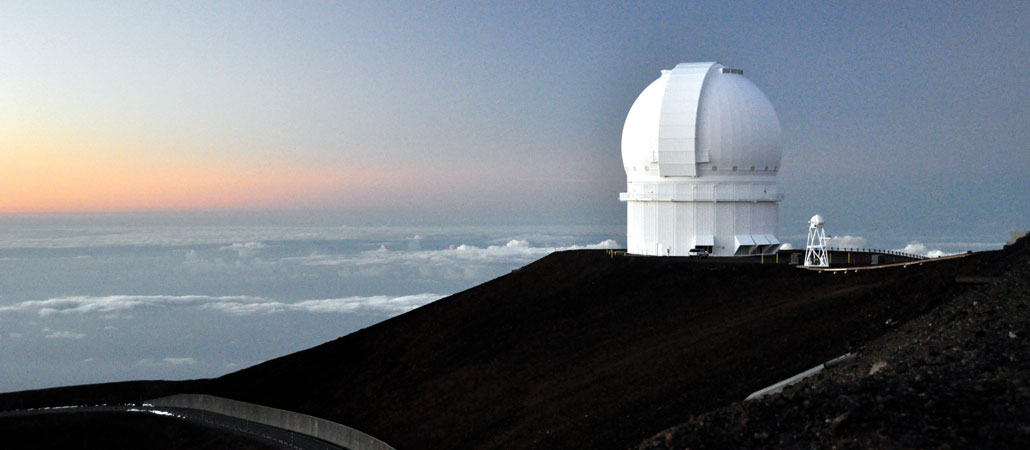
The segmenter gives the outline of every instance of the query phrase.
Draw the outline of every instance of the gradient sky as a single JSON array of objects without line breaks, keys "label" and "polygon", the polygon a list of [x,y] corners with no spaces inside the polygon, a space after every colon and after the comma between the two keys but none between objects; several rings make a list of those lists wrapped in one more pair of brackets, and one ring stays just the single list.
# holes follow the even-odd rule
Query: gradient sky
[{"label": "gradient sky", "polygon": [[785,150],[780,179],[787,197],[781,205],[781,230],[799,228],[816,211],[827,217],[830,232],[991,235],[1030,227],[1030,2],[957,2],[754,3],[742,2],[257,2],[94,2],[6,1],[0,8],[0,212],[263,210],[324,211],[403,222],[520,222],[625,223],[625,206],[616,199],[625,186],[619,148],[622,125],[631,103],[645,86],[678,62],[715,60],[740,69],[769,96],[783,125]]}]

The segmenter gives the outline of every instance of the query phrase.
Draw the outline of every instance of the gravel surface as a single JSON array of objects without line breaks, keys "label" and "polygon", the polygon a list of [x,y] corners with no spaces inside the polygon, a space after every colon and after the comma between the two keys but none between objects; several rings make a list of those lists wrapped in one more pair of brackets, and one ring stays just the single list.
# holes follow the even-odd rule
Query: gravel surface
[{"label": "gravel surface", "polygon": [[982,265],[1000,267],[964,281],[978,286],[954,296],[937,299],[938,304],[921,316],[902,324],[891,324],[895,329],[855,350],[858,356],[785,389],[757,400],[743,401],[691,418],[690,422],[665,430],[641,444],[638,449],[774,448],[1026,448],[1030,440],[1030,247],[1026,238],[986,259]]}]

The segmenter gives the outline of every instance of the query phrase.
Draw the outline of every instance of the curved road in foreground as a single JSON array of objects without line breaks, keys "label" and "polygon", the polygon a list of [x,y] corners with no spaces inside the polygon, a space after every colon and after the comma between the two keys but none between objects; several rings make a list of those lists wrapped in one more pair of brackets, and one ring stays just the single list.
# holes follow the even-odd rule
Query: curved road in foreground
[{"label": "curved road in foreground", "polygon": [[69,413],[114,412],[145,414],[153,414],[218,429],[232,430],[259,438],[271,445],[286,450],[348,450],[344,448],[310,436],[271,426],[201,410],[182,408],[124,405],[117,406],[97,406],[63,407],[0,412],[0,418]]}]

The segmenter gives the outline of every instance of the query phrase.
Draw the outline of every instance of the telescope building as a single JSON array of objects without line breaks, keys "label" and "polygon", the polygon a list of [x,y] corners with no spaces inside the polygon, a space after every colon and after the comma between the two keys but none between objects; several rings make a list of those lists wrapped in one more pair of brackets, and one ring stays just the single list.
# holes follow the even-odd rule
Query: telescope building
[{"label": "telescope building", "polygon": [[643,90],[631,107],[625,122],[622,138],[622,156],[627,177],[627,190],[619,196],[627,206],[627,249],[629,253],[644,255],[681,256],[702,252],[717,256],[743,256],[775,253],[781,244],[775,235],[778,221],[778,203],[784,198],[776,182],[782,153],[779,121],[769,99],[739,70],[712,62],[679,64],[671,70],[663,70],[660,77]]}]

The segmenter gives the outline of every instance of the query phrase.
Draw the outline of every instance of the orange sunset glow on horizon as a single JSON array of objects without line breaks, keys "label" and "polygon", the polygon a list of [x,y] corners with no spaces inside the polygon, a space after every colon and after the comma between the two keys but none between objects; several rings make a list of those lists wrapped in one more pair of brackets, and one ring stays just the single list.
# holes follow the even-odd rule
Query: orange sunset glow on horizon
[{"label": "orange sunset glow on horizon", "polygon": [[394,167],[388,170],[368,165],[357,168],[337,162],[320,165],[261,159],[253,156],[199,156],[185,152],[143,152],[92,143],[56,143],[51,139],[41,144],[13,139],[9,135],[0,137],[0,144],[5,150],[0,156],[0,166],[5,170],[0,180],[0,213],[109,212],[150,211],[277,210],[316,209],[380,206],[387,203],[416,203],[437,193],[474,190],[483,180],[474,176],[457,176],[435,168]]},{"label": "orange sunset glow on horizon", "polygon": [[248,209],[267,209],[304,207],[329,198],[338,197],[346,201],[348,194],[363,190],[379,178],[373,170],[361,171],[338,167],[317,168],[285,164],[259,164],[251,159],[232,160],[211,158],[195,160],[185,157],[128,151],[88,144],[76,146],[62,143],[59,148],[52,141],[39,146],[29,142],[14,142],[9,135],[0,143],[5,149],[0,158],[5,176],[0,177],[0,213],[112,211]]}]

